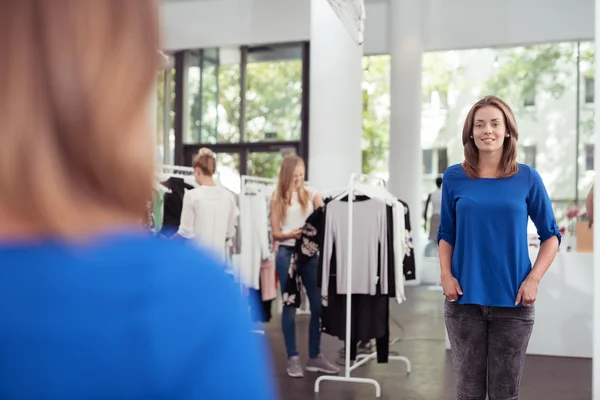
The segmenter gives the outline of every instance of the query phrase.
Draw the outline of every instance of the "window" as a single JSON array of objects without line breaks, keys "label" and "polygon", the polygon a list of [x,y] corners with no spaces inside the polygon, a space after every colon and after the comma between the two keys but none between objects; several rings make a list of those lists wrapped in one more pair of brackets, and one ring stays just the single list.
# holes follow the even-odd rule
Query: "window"
[{"label": "window", "polygon": [[426,175],[431,175],[433,172],[433,150],[431,149],[423,149],[422,162],[423,160],[423,174]]},{"label": "window", "polygon": [[593,171],[594,169],[594,144],[586,144],[585,147],[585,167],[586,171]]},{"label": "window", "polygon": [[284,45],[275,45],[248,47],[246,107],[246,141],[253,142],[273,140],[286,141],[300,140],[302,125],[301,115],[302,109],[302,44]]},{"label": "window", "polygon": [[536,164],[537,148],[535,145],[526,145],[521,147],[518,156],[520,163],[533,167],[531,168],[536,168]]},{"label": "window", "polygon": [[591,77],[587,77],[585,78],[584,79],[584,85],[585,85],[584,89],[585,103],[588,104],[594,103],[595,99],[595,79]]},{"label": "window", "polygon": [[439,175],[444,173],[448,166],[448,155],[447,148],[443,148],[431,149],[422,149],[423,167],[423,175]]},{"label": "window", "polygon": [[239,129],[240,103],[240,62],[241,56],[238,48],[210,48],[186,52],[186,102],[183,107],[187,109],[186,120],[187,127],[184,133],[184,142],[191,144],[202,143],[209,144],[239,142],[240,138]]},{"label": "window", "polygon": [[447,148],[441,148],[437,150],[438,158],[438,166],[437,173],[439,174],[443,174],[447,168],[448,166],[448,159]]},{"label": "window", "polygon": [[527,93],[524,97],[523,104],[524,107],[534,107],[535,105],[535,93],[533,90],[531,93]]}]

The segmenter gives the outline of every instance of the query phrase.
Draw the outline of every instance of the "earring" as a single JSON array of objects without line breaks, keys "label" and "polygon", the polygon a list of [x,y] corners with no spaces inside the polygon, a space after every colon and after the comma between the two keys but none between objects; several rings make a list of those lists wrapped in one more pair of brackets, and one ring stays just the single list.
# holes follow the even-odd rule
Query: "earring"
[{"label": "earring", "polygon": [[473,136],[471,134],[470,138],[473,139]]},{"label": "earring", "polygon": [[507,134],[506,137],[510,137],[510,134]]}]

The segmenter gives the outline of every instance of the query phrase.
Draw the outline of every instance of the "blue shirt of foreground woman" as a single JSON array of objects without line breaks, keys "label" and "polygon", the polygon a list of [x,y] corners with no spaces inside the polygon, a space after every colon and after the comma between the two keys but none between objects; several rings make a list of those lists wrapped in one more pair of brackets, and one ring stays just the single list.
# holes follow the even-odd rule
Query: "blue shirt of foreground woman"
[{"label": "blue shirt of foreground woman", "polygon": [[39,0],[9,0],[0,17],[0,116],[0,291],[0,399],[232,399],[269,400],[275,398],[265,346],[260,336],[253,334],[248,308],[235,284],[211,256],[177,241],[161,241],[142,234],[141,229],[146,200],[151,198],[153,174],[153,139],[149,128],[148,101],[159,67],[158,14],[154,0],[55,1]]}]

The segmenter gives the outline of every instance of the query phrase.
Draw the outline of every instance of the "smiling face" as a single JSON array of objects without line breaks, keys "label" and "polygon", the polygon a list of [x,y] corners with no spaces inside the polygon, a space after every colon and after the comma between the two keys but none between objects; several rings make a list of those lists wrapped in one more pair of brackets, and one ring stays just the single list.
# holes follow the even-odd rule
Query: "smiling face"
[{"label": "smiling face", "polygon": [[293,190],[295,191],[299,190],[302,185],[303,185],[305,177],[305,168],[303,164],[304,163],[298,163],[294,171],[293,180]]},{"label": "smiling face", "polygon": [[473,132],[472,133],[473,140],[479,152],[492,152],[502,151],[503,147],[504,141],[508,134],[507,131],[505,118],[501,110],[493,106],[486,106],[477,110],[474,116]]}]

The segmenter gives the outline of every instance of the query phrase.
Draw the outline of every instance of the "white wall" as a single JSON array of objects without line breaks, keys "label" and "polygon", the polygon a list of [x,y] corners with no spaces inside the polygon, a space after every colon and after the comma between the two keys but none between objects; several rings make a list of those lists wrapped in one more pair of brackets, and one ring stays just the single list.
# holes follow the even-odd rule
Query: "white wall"
[{"label": "white wall", "polygon": [[[423,1],[422,24],[425,38],[424,47],[426,51],[474,48],[584,39],[592,39],[594,35],[594,0],[382,0],[376,1],[368,0],[365,40],[365,54],[389,53],[388,42],[388,1]],[[162,13],[165,49],[172,50],[195,48],[310,40],[310,0],[205,0],[203,1],[167,2],[162,5]]]}]

